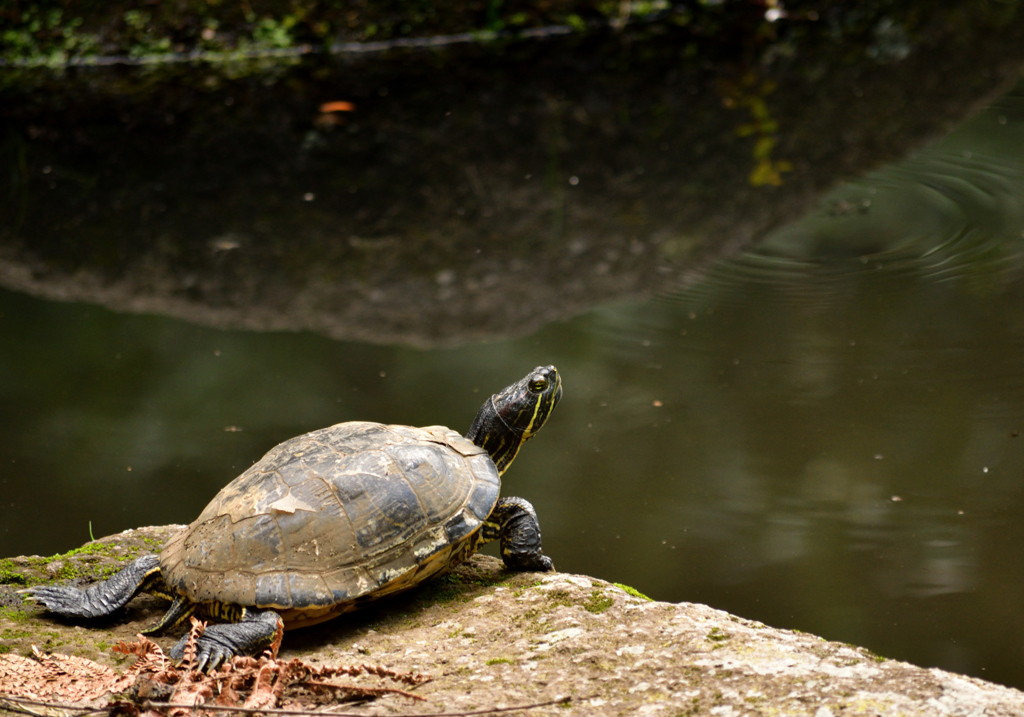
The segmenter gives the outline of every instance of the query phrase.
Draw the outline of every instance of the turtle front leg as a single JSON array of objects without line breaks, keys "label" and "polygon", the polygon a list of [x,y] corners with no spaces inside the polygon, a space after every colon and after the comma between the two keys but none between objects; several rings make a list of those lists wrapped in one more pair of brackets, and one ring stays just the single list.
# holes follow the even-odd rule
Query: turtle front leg
[{"label": "turtle front leg", "polygon": [[505,565],[510,569],[520,571],[553,571],[554,567],[550,558],[542,554],[540,526],[533,506],[524,499],[516,497],[507,497],[499,500],[486,521],[483,530],[483,543],[500,539],[500,552]]},{"label": "turtle front leg", "polygon": [[[255,655],[272,645],[279,629],[283,629],[283,621],[279,614],[273,611],[268,610],[257,612],[246,611],[240,622],[207,626],[196,642],[196,657],[192,669],[203,671],[212,671],[233,657],[239,655]],[[176,664],[180,664],[184,657],[189,635],[185,634],[169,652],[170,659]]]},{"label": "turtle front leg", "polygon": [[33,601],[60,615],[79,618],[95,618],[109,615],[127,603],[138,593],[149,588],[154,583],[162,583],[159,567],[159,556],[147,555],[137,559],[109,579],[92,585],[85,589],[63,586],[44,586],[25,589],[18,592],[26,595]]}]

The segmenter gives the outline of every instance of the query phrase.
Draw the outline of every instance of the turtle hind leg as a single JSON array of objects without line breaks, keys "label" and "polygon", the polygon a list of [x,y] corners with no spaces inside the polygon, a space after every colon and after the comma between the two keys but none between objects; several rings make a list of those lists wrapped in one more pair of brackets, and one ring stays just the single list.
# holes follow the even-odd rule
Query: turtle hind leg
[{"label": "turtle hind leg", "polygon": [[228,622],[241,622],[245,617],[248,611],[244,606],[215,602],[199,604],[193,602],[183,595],[163,594],[159,591],[154,592],[172,601],[171,605],[158,623],[151,627],[141,631],[144,634],[154,634],[183,625],[194,614],[198,613],[205,619],[213,619]]},{"label": "turtle hind leg", "polygon": [[551,559],[542,553],[540,525],[533,507],[525,498],[507,497],[499,500],[485,522],[481,542],[489,542],[496,539],[500,540],[500,554],[506,566],[510,569],[520,571],[554,571]]},{"label": "turtle hind leg", "polygon": [[[270,610],[256,612],[246,611],[240,622],[207,626],[202,634],[196,641],[196,656],[192,669],[203,671],[212,671],[233,657],[239,655],[255,655],[272,645],[279,630],[283,628],[283,621],[279,614]],[[176,664],[180,664],[184,657],[189,635],[185,634],[169,652],[170,659]]]},{"label": "turtle hind leg", "polygon": [[142,630],[142,634],[155,634],[184,623],[196,610],[198,606],[193,602],[182,596],[173,597],[173,601],[170,607],[158,623],[152,627]]},{"label": "turtle hind leg", "polygon": [[51,611],[63,616],[79,618],[95,618],[109,615],[132,599],[137,593],[154,585],[163,583],[159,569],[159,556],[147,555],[137,559],[109,579],[92,585],[85,590],[66,586],[41,586],[18,591]]}]

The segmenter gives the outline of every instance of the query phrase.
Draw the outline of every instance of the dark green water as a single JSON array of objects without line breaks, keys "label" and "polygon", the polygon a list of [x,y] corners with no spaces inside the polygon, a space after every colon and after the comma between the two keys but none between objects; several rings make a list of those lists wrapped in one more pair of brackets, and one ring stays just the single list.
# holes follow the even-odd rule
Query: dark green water
[{"label": "dark green water", "polygon": [[882,655],[965,672],[1024,688],[1024,340],[1024,100],[1013,94],[939,144],[902,164],[839,190],[813,216],[768,238],[755,250],[719,264],[677,293],[648,302],[602,306],[519,339],[430,350],[340,342],[311,334],[220,331],[157,316],[120,314],[90,305],[55,303],[0,290],[0,555],[64,551],[96,537],[140,525],[189,522],[222,485],[283,439],[336,422],[358,419],[467,428],[482,400],[538,364],[554,363],[563,373],[566,397],[541,435],[525,449],[505,479],[505,492],[528,497],[539,510],[546,549],[558,568],[629,584],[659,600],[702,602],[751,618],[866,646]]}]

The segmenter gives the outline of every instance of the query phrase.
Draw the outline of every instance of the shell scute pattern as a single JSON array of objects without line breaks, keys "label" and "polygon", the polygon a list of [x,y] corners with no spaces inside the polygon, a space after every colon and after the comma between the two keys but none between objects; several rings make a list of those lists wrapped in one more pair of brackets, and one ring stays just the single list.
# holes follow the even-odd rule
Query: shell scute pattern
[{"label": "shell scute pattern", "polygon": [[292,607],[291,593],[288,589],[288,574],[275,572],[257,575],[255,583],[255,604],[261,606],[269,606]]},{"label": "shell scute pattern", "polygon": [[299,438],[317,442],[342,455],[351,455],[380,447],[382,440],[387,440],[390,428],[382,424],[356,421],[319,429]]},{"label": "shell scute pattern", "polygon": [[[343,566],[333,570],[325,572],[323,576],[326,584],[335,596],[337,601],[350,599],[370,591],[376,583],[371,577],[369,570],[361,564]],[[339,600],[338,595],[343,596]]]},{"label": "shell scute pattern", "polygon": [[468,499],[466,509],[471,513],[481,522],[486,520],[494,506],[496,495],[500,489],[500,478],[494,465],[486,454],[471,457],[467,459],[470,471],[479,479]]},{"label": "shell scute pattern", "polygon": [[397,425],[389,425],[387,428],[387,436],[382,445],[390,445],[401,444],[407,442],[415,443],[427,440],[432,440],[428,429],[409,426]]},{"label": "shell scute pattern", "polygon": [[[293,514],[278,514],[275,519],[281,536],[284,555],[288,557],[286,561],[275,561],[274,567],[280,569],[289,569],[301,573],[316,574],[337,562],[339,552],[343,555],[342,560],[351,560],[355,558],[355,552],[350,549],[352,542],[338,544],[337,536],[328,533],[325,526],[314,520],[310,520],[308,514],[303,511],[297,511]],[[348,521],[337,521],[343,527],[348,527]],[[328,527],[336,521],[324,521]]]},{"label": "shell scute pattern", "polygon": [[227,541],[217,540],[215,536],[222,535],[225,531],[230,532],[234,530],[229,516],[224,515],[215,517],[198,525],[185,540],[182,562],[189,568],[200,570],[220,572],[234,569],[238,562],[238,556],[234,554],[235,540]]},{"label": "shell scute pattern", "polygon": [[341,502],[333,484],[322,476],[312,476],[301,480],[297,480],[290,486],[288,496],[269,506],[271,514],[282,516],[289,514],[298,514],[302,512],[317,512],[325,519],[324,527],[315,532],[323,533],[335,520],[347,521],[349,515]]},{"label": "shell scute pattern", "polygon": [[443,426],[431,426],[420,430],[430,433],[439,442],[443,442],[457,452],[466,457],[473,456],[487,456],[487,450],[478,446],[460,434]]},{"label": "shell scute pattern", "polygon": [[402,446],[388,446],[384,451],[399,473],[399,477],[407,483],[413,496],[417,498],[423,518],[430,524],[436,524],[445,518],[450,514],[450,506],[459,501],[464,499],[465,487],[456,477],[456,473],[466,468],[463,463],[454,461],[451,456],[432,445],[406,445]]},{"label": "shell scute pattern", "polygon": [[[320,575],[300,572],[291,572],[287,574],[289,596],[299,596],[299,602],[305,606],[322,606],[329,605],[334,603],[333,593]],[[281,607],[292,607],[295,602],[293,598],[287,605]]]},{"label": "shell scute pattern", "polygon": [[162,571],[169,583],[195,601],[219,600],[236,604],[297,609],[333,606],[346,610],[345,604],[369,593],[384,595],[402,589],[424,574],[432,574],[444,568],[452,558],[465,552],[456,548],[478,530],[497,500],[500,477],[485,451],[445,427],[414,428],[353,421],[316,431],[282,443],[221,491],[192,526],[167,544],[162,556]]},{"label": "shell scute pattern", "polygon": [[289,494],[289,487],[277,471],[268,472],[257,469],[257,463],[225,487],[204,510],[197,519],[194,524],[211,520],[226,514],[235,523],[257,514],[266,513],[269,506]]},{"label": "shell scute pattern", "polygon": [[466,514],[465,512],[460,512],[451,518],[444,524],[445,538],[446,543],[458,542],[475,531],[479,527],[480,523]]},{"label": "shell scute pattern", "polygon": [[417,541],[410,544],[409,548],[409,552],[417,563],[421,563],[437,553],[441,550],[448,544],[449,540],[445,526],[443,525],[435,528],[424,533],[418,537]]},{"label": "shell scute pattern", "polygon": [[[222,593],[234,595],[236,604],[247,605],[256,605],[256,575],[250,572],[234,571],[225,571],[223,575],[220,585],[215,594],[219,597]],[[208,585],[203,585],[204,595],[208,595],[207,599],[213,599],[214,593]]]}]

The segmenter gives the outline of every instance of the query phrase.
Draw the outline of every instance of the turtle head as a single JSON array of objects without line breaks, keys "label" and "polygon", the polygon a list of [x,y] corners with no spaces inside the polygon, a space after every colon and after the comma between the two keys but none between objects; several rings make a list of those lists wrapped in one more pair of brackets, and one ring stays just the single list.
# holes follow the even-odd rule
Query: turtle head
[{"label": "turtle head", "polygon": [[488,451],[500,474],[506,470],[517,454],[522,444],[534,436],[547,420],[562,395],[561,378],[553,365],[536,368],[523,378],[489,398],[480,409],[466,437],[474,443]]}]

